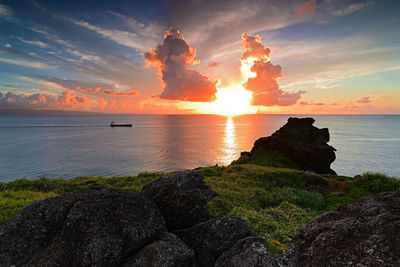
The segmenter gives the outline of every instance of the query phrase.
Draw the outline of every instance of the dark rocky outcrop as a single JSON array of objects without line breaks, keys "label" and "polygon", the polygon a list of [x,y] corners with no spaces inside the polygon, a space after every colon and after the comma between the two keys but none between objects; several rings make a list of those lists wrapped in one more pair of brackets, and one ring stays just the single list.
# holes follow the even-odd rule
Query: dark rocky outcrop
[{"label": "dark rocky outcrop", "polygon": [[279,159],[283,162],[278,163],[291,167],[323,174],[336,174],[330,167],[331,163],[336,159],[335,152],[336,150],[331,146],[327,144],[330,138],[328,128],[319,129],[312,124],[316,121],[312,118],[289,118],[285,125],[268,137],[262,137],[255,141],[253,148],[250,152],[242,152],[241,157],[253,157],[256,153],[261,151],[270,157]]},{"label": "dark rocky outcrop", "polygon": [[126,190],[110,189],[100,186],[96,186],[69,194],[40,201],[28,206],[19,213],[16,218],[0,227],[0,266],[115,266],[121,264],[126,258],[157,238],[161,232],[165,230],[164,220],[157,208],[153,203],[140,194],[131,192]]},{"label": "dark rocky outcrop", "polygon": [[195,255],[194,251],[191,249],[176,236],[170,233],[165,233],[161,234],[160,239],[145,247],[138,253],[126,261],[123,267],[139,267],[143,266],[154,267],[160,266],[167,267],[181,267],[192,266]]},{"label": "dark rocky outcrop", "polygon": [[[171,201],[173,195],[188,204],[175,204],[188,209],[192,204],[195,212],[188,214],[176,212],[170,219],[173,226],[173,217],[179,222],[188,222],[195,223],[191,227],[177,230],[173,233],[166,232],[165,220],[161,213],[165,214],[164,207],[172,209],[172,207],[157,205],[142,194],[126,190],[112,189],[101,186],[95,186],[72,193],[40,201],[25,208],[11,221],[0,226],[0,267],[18,266],[122,266],[126,267],[153,266],[229,266],[396,266],[400,266],[400,191],[381,193],[364,198],[355,203],[344,206],[335,211],[322,214],[310,222],[292,242],[289,249],[278,255],[268,252],[264,238],[251,236],[250,226],[239,217],[216,218],[203,222],[204,206],[214,193],[204,185],[202,176],[194,172],[183,172],[169,178],[162,178],[145,190],[151,196],[160,196],[166,201]],[[310,186],[320,186],[319,181],[310,181]],[[172,196],[168,197],[167,188]],[[197,215],[198,221],[194,221]]]},{"label": "dark rocky outcrop", "polygon": [[298,248],[300,259],[300,266],[400,266],[400,191],[381,193],[364,198],[355,203],[344,206],[335,211],[322,214],[310,222],[294,240],[293,245]]},{"label": "dark rocky outcrop", "polygon": [[184,242],[196,252],[197,263],[201,266],[212,266],[217,258],[225,251],[231,248],[238,240],[251,235],[251,230],[249,225],[239,217],[225,217],[221,218],[213,219],[206,222],[200,223],[190,228],[181,230],[175,232]]},{"label": "dark rocky outcrop", "polygon": [[292,267],[297,266],[297,262],[298,258],[296,253],[294,249],[289,249],[285,251],[281,254],[273,254],[268,251],[265,245],[265,238],[259,237],[247,237],[240,240],[229,250],[225,252],[219,257],[215,263],[214,267],[260,267],[281,266]]},{"label": "dark rocky outcrop", "polygon": [[196,171],[184,171],[171,176],[163,177],[145,186],[142,191],[143,194],[156,203],[165,219],[169,230],[173,230],[187,228],[197,223],[208,220],[209,216],[205,206],[217,194],[210,189],[203,181],[204,177],[202,174]]}]

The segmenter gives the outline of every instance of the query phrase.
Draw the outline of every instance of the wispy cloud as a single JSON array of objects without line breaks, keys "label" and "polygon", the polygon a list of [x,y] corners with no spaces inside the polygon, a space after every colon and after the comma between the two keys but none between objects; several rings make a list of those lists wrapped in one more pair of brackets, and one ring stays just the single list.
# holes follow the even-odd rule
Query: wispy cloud
[{"label": "wispy cloud", "polygon": [[331,14],[334,16],[345,16],[360,10],[372,3],[372,1],[367,1],[369,2],[362,3],[358,3],[350,4],[342,8],[334,10],[332,10]]},{"label": "wispy cloud", "polygon": [[17,39],[24,43],[31,45],[34,45],[39,47],[44,48],[48,46],[48,44],[44,42],[36,40],[27,40],[21,37],[18,37]]},{"label": "wispy cloud", "polygon": [[117,84],[111,84],[95,82],[80,81],[67,79],[62,79],[54,77],[50,77],[38,75],[33,76],[38,79],[40,84],[42,80],[59,85],[61,88],[89,95],[98,96],[138,96],[140,93],[132,88],[120,88],[121,86]]},{"label": "wispy cloud", "polygon": [[124,22],[131,26],[132,31],[125,31],[117,29],[107,29],[90,23],[85,21],[80,20],[70,19],[70,21],[80,26],[95,32],[106,38],[115,42],[121,45],[134,48],[143,51],[147,50],[149,46],[153,45],[159,37],[155,37],[155,33],[160,32],[161,28],[157,25],[149,24],[151,25],[145,25],[133,19],[115,12],[109,12],[121,19],[124,19]]},{"label": "wispy cloud", "polygon": [[107,61],[99,56],[95,55],[87,54],[80,52],[80,51],[67,48],[66,51],[71,54],[78,56],[80,59],[81,60],[88,61],[92,61],[101,64],[107,64]]},{"label": "wispy cloud", "polygon": [[29,61],[20,59],[12,59],[8,58],[0,57],[0,63],[14,65],[24,67],[42,69],[46,69],[53,68],[56,66],[52,66],[42,62]]},{"label": "wispy cloud", "polygon": [[10,7],[7,6],[3,4],[0,4],[0,20],[1,18],[3,19],[10,20],[8,21],[13,21],[15,18],[13,13]]},{"label": "wispy cloud", "polygon": [[370,96],[367,96],[363,97],[361,99],[357,100],[357,103],[366,104],[371,103],[372,101],[372,97]]}]

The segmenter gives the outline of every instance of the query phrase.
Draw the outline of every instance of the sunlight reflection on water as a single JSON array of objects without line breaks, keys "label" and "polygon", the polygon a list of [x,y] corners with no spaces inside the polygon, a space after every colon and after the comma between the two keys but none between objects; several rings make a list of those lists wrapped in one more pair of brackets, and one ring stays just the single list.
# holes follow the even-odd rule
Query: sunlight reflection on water
[{"label": "sunlight reflection on water", "polygon": [[224,138],[222,151],[220,157],[220,162],[224,165],[226,165],[230,164],[233,160],[237,159],[237,158],[236,135],[234,122],[233,121],[232,117],[227,117],[227,118],[225,126]]}]

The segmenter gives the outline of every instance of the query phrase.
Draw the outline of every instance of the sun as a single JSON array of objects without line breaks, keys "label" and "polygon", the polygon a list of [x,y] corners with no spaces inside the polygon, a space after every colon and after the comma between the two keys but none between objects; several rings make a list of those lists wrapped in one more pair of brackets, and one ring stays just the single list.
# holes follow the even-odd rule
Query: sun
[{"label": "sun", "polygon": [[209,109],[211,113],[216,114],[228,116],[234,116],[242,114],[254,113],[254,107],[250,106],[250,102],[252,98],[252,92],[244,89],[241,85],[230,85],[232,86],[222,88],[218,88],[216,95],[217,99],[213,102],[209,104]]}]

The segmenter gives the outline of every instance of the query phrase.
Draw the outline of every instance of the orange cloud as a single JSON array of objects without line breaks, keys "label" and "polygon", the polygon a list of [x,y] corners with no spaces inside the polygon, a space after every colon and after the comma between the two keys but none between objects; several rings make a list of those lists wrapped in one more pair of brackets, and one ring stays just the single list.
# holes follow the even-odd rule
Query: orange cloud
[{"label": "orange cloud", "polygon": [[214,62],[209,62],[208,65],[208,67],[212,67],[210,68],[215,67],[216,67],[220,65],[220,62],[216,61],[212,61]]},{"label": "orange cloud", "polygon": [[104,90],[104,93],[112,96],[138,96],[139,94],[139,92],[135,90],[131,90],[123,92],[116,91],[111,89],[106,89],[108,90]]},{"label": "orange cloud", "polygon": [[258,35],[254,36],[250,36],[243,32],[242,37],[243,41],[240,46],[241,48],[245,50],[241,58],[241,60],[245,60],[249,58],[249,57],[256,58],[259,60],[268,60],[270,56],[270,49],[265,47],[264,46],[261,41],[261,36]]},{"label": "orange cloud", "polygon": [[324,106],[325,104],[326,103],[319,102],[315,103],[312,101],[310,102],[306,101],[302,101],[298,103],[302,106]]},{"label": "orange cloud", "polygon": [[300,8],[296,11],[296,15],[301,16],[305,15],[309,16],[313,16],[315,14],[316,6],[316,0],[311,0],[307,2],[299,7]]},{"label": "orange cloud", "polygon": [[65,90],[67,91],[62,92],[61,95],[51,98],[50,98],[52,106],[53,105],[58,106],[71,107],[75,107],[82,106],[90,102],[90,99],[83,95],[77,96],[73,94],[70,90]]},{"label": "orange cloud", "polygon": [[77,88],[71,89],[82,93],[91,95],[95,95],[114,96],[138,96],[139,94],[140,93],[136,90],[120,91],[118,91],[112,88],[107,89],[107,88],[100,87],[90,88],[83,88],[79,86],[75,87]]},{"label": "orange cloud", "polygon": [[143,56],[148,66],[155,66],[160,70],[164,87],[159,97],[164,99],[188,101],[208,102],[215,100],[216,87],[217,81],[212,82],[208,78],[197,71],[188,69],[188,67],[199,63],[199,60],[195,60],[196,54],[196,50],[189,45],[184,39],[183,35],[177,30],[171,27],[164,35],[165,38],[162,45],[158,45],[154,51],[150,48],[148,52],[143,54]]},{"label": "orange cloud", "polygon": [[275,106],[287,106],[294,105],[304,92],[302,90],[295,93],[291,92],[286,92],[281,89],[276,79],[282,78],[282,71],[281,66],[272,64],[270,60],[270,49],[264,46],[261,41],[261,37],[257,35],[253,37],[244,33],[242,36],[243,41],[241,47],[246,50],[241,58],[242,62],[242,67],[246,65],[250,66],[251,74],[247,74],[248,76],[247,81],[242,85],[248,90],[252,91],[253,93],[252,105]]},{"label": "orange cloud", "polygon": [[372,97],[370,96],[366,96],[364,97],[363,97],[357,101],[357,103],[366,104],[368,103],[372,103]]}]

